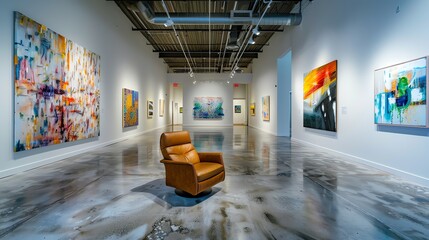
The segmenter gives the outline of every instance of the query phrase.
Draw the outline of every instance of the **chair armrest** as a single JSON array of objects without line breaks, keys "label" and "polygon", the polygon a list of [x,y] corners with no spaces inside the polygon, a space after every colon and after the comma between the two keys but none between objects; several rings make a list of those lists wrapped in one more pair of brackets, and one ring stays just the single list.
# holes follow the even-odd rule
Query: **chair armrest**
[{"label": "chair armrest", "polygon": [[175,161],[163,159],[162,161],[161,159],[161,163],[164,163],[165,167],[165,173],[167,178],[178,179],[186,179],[190,180],[194,182],[197,182],[197,173],[195,172],[194,165],[191,164],[193,163]]},{"label": "chair armrest", "polygon": [[164,160],[160,160],[161,163],[166,164],[182,165],[188,165],[193,168],[193,165],[191,163],[185,162],[176,161],[163,159]]},{"label": "chair armrest", "polygon": [[198,154],[201,162],[211,162],[218,163],[222,165],[224,165],[223,160],[223,156],[221,152],[199,152]]}]

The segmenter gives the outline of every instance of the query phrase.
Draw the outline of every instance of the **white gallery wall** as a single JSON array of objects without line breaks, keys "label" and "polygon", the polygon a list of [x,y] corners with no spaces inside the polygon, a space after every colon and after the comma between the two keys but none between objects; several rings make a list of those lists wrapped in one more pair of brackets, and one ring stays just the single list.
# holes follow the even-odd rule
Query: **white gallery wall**
[{"label": "white gallery wall", "polygon": [[[304,8],[302,25],[291,28],[280,34],[275,34],[269,45],[253,64],[253,82],[249,96],[257,101],[256,118],[250,118],[251,126],[277,134],[277,126],[284,122],[277,122],[273,110],[270,123],[262,122],[260,114],[260,96],[271,95],[271,108],[276,109],[276,93],[277,71],[275,61],[285,53],[292,49],[292,138],[352,156],[353,160],[359,161],[402,176],[408,179],[429,186],[429,129],[423,129],[399,127],[379,127],[374,124],[373,110],[374,88],[374,70],[379,68],[429,55],[429,29],[427,25],[427,11],[429,7],[429,1],[423,0],[408,1],[404,0],[353,1],[333,0],[315,0]],[[303,74],[333,60],[338,60],[337,97],[337,133],[303,128]]]},{"label": "white gallery wall", "polygon": [[[69,156],[97,147],[109,144],[125,138],[167,125],[169,120],[168,111],[163,117],[159,117],[158,108],[158,99],[165,99],[165,108],[169,109],[167,72],[164,64],[150,48],[140,33],[131,31],[132,25],[113,1],[97,0],[39,0],[35,1],[27,0],[0,0],[0,28],[2,32],[0,39],[0,55],[3,59],[0,65],[0,80],[3,84],[0,90],[0,105],[2,112],[0,119],[1,132],[0,137],[0,177],[63,159]],[[95,53],[101,57],[101,77],[100,86],[101,96],[100,137],[69,143],[55,145],[17,153],[13,153],[13,135],[14,91],[13,56],[14,49],[13,38],[14,11],[18,11]],[[139,125],[135,127],[122,129],[122,87],[139,91]],[[146,99],[154,100],[155,112],[152,120],[146,117]]]},{"label": "white gallery wall", "polygon": [[[168,78],[171,83],[178,82],[183,88],[183,126],[233,126],[233,83],[239,83],[246,84],[251,82],[252,74],[244,73],[240,74],[236,74],[233,80],[229,79],[229,74],[206,73],[195,74],[195,78],[190,78],[188,74],[176,73],[169,73]],[[223,101],[224,118],[220,119],[211,120],[207,119],[202,120],[200,119],[194,119],[193,112],[194,101],[195,97],[221,97]],[[195,84],[192,83],[196,80]]]}]

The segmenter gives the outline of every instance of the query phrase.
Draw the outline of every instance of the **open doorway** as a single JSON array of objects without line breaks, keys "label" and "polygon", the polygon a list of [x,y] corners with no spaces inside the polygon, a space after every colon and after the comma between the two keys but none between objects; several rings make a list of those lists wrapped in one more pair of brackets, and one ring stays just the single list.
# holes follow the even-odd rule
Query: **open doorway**
[{"label": "open doorway", "polygon": [[176,83],[175,82],[170,85],[172,100],[172,110],[171,108],[172,114],[171,113],[172,118],[171,121],[173,126],[176,125],[182,125],[183,123],[183,88],[182,84]]},{"label": "open doorway", "polygon": [[233,96],[233,124],[236,125],[242,125],[246,126],[247,124],[247,84],[242,84],[234,83]]},{"label": "open doorway", "polygon": [[277,84],[277,111],[278,115],[277,130],[277,135],[291,137],[292,135],[292,129],[291,125],[292,121],[292,62],[292,51],[289,51],[277,59],[277,77],[278,75]]}]

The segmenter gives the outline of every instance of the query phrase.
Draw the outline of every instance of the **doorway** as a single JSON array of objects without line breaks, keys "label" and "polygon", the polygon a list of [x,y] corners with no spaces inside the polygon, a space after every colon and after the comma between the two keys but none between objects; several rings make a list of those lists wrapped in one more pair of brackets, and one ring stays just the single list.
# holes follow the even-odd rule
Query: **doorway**
[{"label": "doorway", "polygon": [[241,125],[246,126],[247,124],[247,84],[244,84],[234,83],[233,96],[233,110],[232,108],[233,116],[233,124],[236,125]]},{"label": "doorway", "polygon": [[170,87],[171,91],[172,101],[172,110],[171,108],[172,114],[171,113],[172,118],[172,125],[182,125],[183,123],[183,89],[182,84],[176,83],[172,83]]}]

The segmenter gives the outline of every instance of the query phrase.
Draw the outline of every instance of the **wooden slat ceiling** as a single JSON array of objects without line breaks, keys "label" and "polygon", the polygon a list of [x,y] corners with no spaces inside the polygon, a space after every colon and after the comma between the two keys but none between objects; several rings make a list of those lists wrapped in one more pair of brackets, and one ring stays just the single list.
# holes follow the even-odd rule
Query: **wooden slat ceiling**
[{"label": "wooden slat ceiling", "polygon": [[[230,72],[235,59],[239,59],[238,67],[242,68],[246,68],[258,55],[268,43],[275,32],[281,32],[286,26],[260,26],[261,34],[253,39],[257,42],[253,45],[247,44],[246,31],[253,26],[246,25],[240,26],[234,25],[232,29],[240,29],[239,42],[239,46],[244,43],[245,50],[241,59],[237,55],[238,49],[233,50],[225,49],[228,35],[232,26],[228,25],[176,25],[175,26],[178,35],[190,62],[193,72],[197,73],[202,72]],[[159,57],[164,59],[169,68],[169,72],[189,72],[189,66],[186,61],[184,54],[175,35],[172,27],[167,27],[150,23],[144,17],[139,11],[131,10],[130,6],[137,2],[133,0],[114,0],[119,7],[134,25],[134,31],[140,31],[147,41],[147,44],[153,46],[153,51],[159,53]],[[196,14],[203,14],[208,16],[209,10],[209,1],[203,0],[193,0],[189,1],[181,0],[173,0],[169,1],[165,1],[169,13]],[[251,0],[228,1],[210,0],[210,14],[225,13],[229,14],[236,6],[235,10],[250,10],[254,7],[255,1]],[[280,1],[273,1],[270,8],[268,9],[267,14],[281,15],[290,13],[296,4],[300,4],[300,0],[284,0]],[[160,0],[141,1],[151,7],[155,14],[166,14]],[[257,15],[261,15],[267,5],[263,0],[257,1],[253,13]],[[210,43],[209,40],[209,27],[210,29]]]}]

